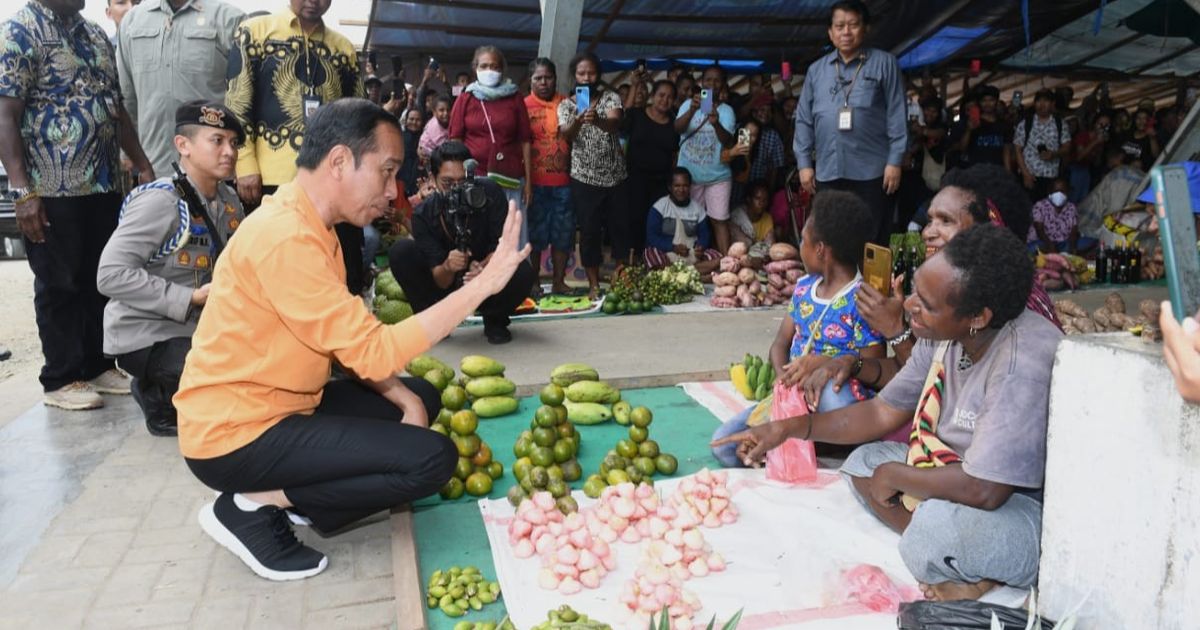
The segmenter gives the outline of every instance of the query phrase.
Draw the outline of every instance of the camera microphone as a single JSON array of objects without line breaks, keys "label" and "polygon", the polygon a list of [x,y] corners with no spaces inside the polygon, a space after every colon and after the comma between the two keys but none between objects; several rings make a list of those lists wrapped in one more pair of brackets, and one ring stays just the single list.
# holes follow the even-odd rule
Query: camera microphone
[{"label": "camera microphone", "polygon": [[479,162],[473,158],[465,160],[464,165],[466,172],[466,177],[468,181],[475,179]]}]

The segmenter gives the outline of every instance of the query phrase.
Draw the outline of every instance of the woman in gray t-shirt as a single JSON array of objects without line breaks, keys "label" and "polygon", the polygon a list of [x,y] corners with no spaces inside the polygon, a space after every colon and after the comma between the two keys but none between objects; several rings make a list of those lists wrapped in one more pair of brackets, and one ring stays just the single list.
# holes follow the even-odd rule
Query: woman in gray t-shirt
[{"label": "woman in gray t-shirt", "polygon": [[713,443],[739,443],[739,453],[748,464],[761,461],[767,452],[790,437],[839,444],[858,444],[878,439],[907,424],[915,426],[910,445],[874,441],[855,449],[842,468],[863,504],[892,529],[902,533],[900,554],[928,597],[935,599],[975,599],[1001,583],[1024,588],[1036,580],[1040,532],[1040,489],[1043,479],[1050,375],[1061,332],[1044,318],[1024,308],[1034,271],[1020,240],[1007,229],[983,224],[962,232],[916,272],[913,293],[904,303],[919,341],[910,360],[877,398],[826,414],[814,414],[768,423]]}]

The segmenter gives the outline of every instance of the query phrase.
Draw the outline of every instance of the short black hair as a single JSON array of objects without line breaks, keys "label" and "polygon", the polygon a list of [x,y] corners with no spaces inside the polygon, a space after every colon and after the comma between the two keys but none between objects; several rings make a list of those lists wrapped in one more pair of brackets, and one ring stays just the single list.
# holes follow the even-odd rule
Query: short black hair
[{"label": "short black hair", "polygon": [[690,184],[692,181],[692,175],[688,169],[684,167],[680,167],[676,166],[672,171],[672,175],[671,179],[673,180],[675,176],[683,176],[687,178]]},{"label": "short black hair", "polygon": [[723,83],[727,80],[727,73],[725,68],[716,63],[713,64],[705,67],[701,73],[701,77],[710,70],[714,70],[718,72]]},{"label": "short black hair", "polygon": [[941,112],[944,108],[944,101],[939,97],[934,96],[930,97],[921,98],[918,105],[922,108],[934,108]]},{"label": "short black hair", "polygon": [[1040,100],[1046,100],[1055,103],[1056,101],[1056,97],[1054,91],[1048,88],[1041,88],[1035,94],[1035,103]]},{"label": "short black hair", "polygon": [[814,197],[809,215],[813,238],[829,247],[835,259],[841,263],[857,267],[861,264],[864,253],[864,246],[875,233],[877,228],[875,216],[859,196],[845,191],[828,190],[817,193]]},{"label": "short black hair", "polygon": [[947,261],[958,273],[958,282],[948,299],[958,317],[966,318],[978,315],[986,308],[993,312],[989,328],[997,329],[1021,315],[1025,308],[1033,283],[1034,266],[1028,255],[1025,243],[1010,231],[990,224],[974,226],[956,235],[941,251]]},{"label": "short black hair", "polygon": [[966,169],[959,167],[946,172],[941,180],[941,189],[952,187],[964,192],[968,200],[966,208],[975,225],[989,222],[989,211],[986,198],[975,189],[976,181],[965,173]]},{"label": "short black hair", "polygon": [[538,57],[531,61],[528,67],[528,73],[532,76],[537,69],[541,67],[544,67],[549,69],[551,73],[557,76],[556,66],[552,60],[546,57]]},{"label": "short black hair", "polygon": [[450,140],[443,143],[433,150],[430,155],[430,172],[435,177],[439,171],[442,164],[446,162],[460,162],[464,163],[472,158],[470,151],[463,142]]},{"label": "short black hair", "polygon": [[337,146],[345,144],[352,152],[356,169],[360,164],[362,156],[377,149],[378,145],[376,131],[379,124],[389,124],[399,133],[403,132],[400,123],[395,116],[368,100],[360,98],[342,98],[321,106],[307,121],[306,130],[296,160],[297,167],[312,170]]},{"label": "short black hair", "polygon": [[766,180],[760,179],[752,181],[746,186],[745,193],[745,198],[748,199],[754,195],[757,190],[765,190],[768,194],[768,200],[770,195],[770,188]]},{"label": "short black hair", "polygon": [[975,191],[979,196],[986,207],[987,200],[992,200],[1005,226],[1020,238],[1026,238],[1032,221],[1031,214],[1032,203],[1025,189],[1001,166],[993,164],[976,164],[966,169],[954,169],[946,173],[942,181],[943,186],[950,185]]},{"label": "short black hair", "polygon": [[1000,91],[996,86],[988,84],[977,86],[976,93],[981,100],[985,96],[990,96],[998,100],[1000,97]]},{"label": "short black hair", "polygon": [[851,12],[858,15],[864,26],[870,25],[870,15],[868,6],[860,0],[839,0],[831,5],[830,10],[830,25],[832,26],[834,15],[837,11]]},{"label": "short black hair", "polygon": [[439,95],[435,100],[434,109],[439,104],[445,104],[449,107],[453,106],[452,105],[452,100],[450,96],[446,95]]},{"label": "short black hair", "polygon": [[601,62],[599,57],[595,54],[591,52],[585,51],[574,56],[569,64],[571,74],[574,75],[577,69],[578,65],[584,61],[590,61],[595,67],[598,74],[601,72]]},{"label": "short black hair", "polygon": [[678,91],[676,84],[666,79],[661,79],[654,82],[650,91],[649,94],[654,94],[661,87],[666,86],[670,88],[673,94],[677,93]]}]

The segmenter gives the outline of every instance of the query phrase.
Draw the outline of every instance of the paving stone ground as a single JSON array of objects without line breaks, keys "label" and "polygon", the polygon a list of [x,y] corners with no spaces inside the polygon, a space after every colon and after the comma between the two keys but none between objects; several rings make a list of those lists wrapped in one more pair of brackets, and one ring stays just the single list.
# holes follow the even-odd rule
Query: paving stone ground
[{"label": "paving stone ground", "polygon": [[198,509],[214,495],[191,475],[172,441],[134,432],[84,480],[82,493],[54,518],[38,545],[26,556],[13,580],[0,593],[0,628],[210,628],[218,630],[249,628],[388,628],[394,624],[390,530],[384,513],[372,518],[367,525],[325,540],[302,527],[295,528],[302,540],[329,555],[329,568],[318,576],[298,582],[278,583],[257,578],[239,560],[207,538],[195,521]]}]

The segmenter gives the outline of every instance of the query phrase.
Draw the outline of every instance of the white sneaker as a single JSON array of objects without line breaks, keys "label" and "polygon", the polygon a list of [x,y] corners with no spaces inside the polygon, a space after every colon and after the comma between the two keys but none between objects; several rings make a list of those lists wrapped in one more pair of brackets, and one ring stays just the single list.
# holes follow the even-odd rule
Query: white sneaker
[{"label": "white sneaker", "polygon": [[114,368],[106,371],[87,382],[96,392],[108,394],[129,395],[131,392],[131,378],[121,371]]},{"label": "white sneaker", "polygon": [[44,394],[44,405],[69,410],[83,410],[101,408],[104,404],[103,398],[86,382],[78,381]]}]

